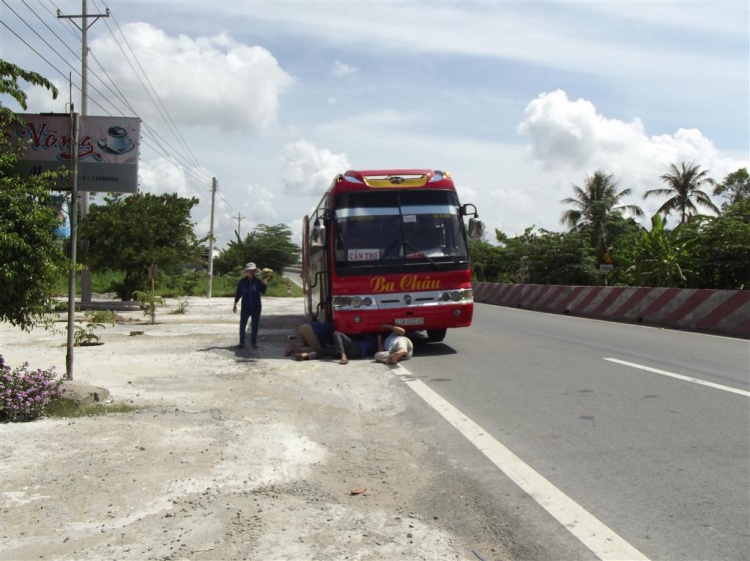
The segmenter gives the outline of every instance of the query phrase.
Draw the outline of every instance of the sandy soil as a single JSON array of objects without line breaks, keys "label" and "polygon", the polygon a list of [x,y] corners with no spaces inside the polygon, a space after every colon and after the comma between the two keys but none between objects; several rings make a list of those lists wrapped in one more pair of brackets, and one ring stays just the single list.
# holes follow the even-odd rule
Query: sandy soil
[{"label": "sandy soil", "polygon": [[[414,421],[415,398],[389,367],[368,361],[353,361],[345,367],[335,362],[294,362],[281,355],[301,317],[302,300],[265,298],[259,351],[235,350],[238,316],[231,314],[231,299],[195,299],[184,315],[169,315],[175,304],[159,309],[156,325],[120,324],[103,330],[101,346],[75,349],[75,379],[109,389],[114,400],[138,405],[137,412],[71,420],[43,419],[35,422],[0,425],[0,557],[5,561],[20,559],[301,559],[478,559],[510,559],[497,534],[469,488],[458,507],[443,493],[452,483],[448,460],[436,461],[434,434]],[[29,334],[0,323],[0,351],[12,366],[28,359],[32,367],[64,366],[64,338],[38,329]],[[118,313],[140,323],[140,312]],[[368,489],[361,495],[350,495],[358,486]]]}]

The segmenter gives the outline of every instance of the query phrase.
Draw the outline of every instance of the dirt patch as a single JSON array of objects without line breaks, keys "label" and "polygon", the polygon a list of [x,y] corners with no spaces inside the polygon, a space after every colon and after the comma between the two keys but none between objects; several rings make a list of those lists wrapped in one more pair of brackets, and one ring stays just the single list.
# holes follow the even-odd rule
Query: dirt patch
[{"label": "dirt patch", "polygon": [[[353,361],[345,367],[333,362],[295,362],[282,357],[288,338],[301,319],[301,300],[265,298],[258,351],[231,349],[237,339],[238,316],[231,314],[231,299],[191,299],[186,314],[168,315],[169,307],[158,310],[157,325],[143,325],[144,334],[131,338],[129,320],[101,332],[104,346],[75,349],[75,379],[110,390],[113,399],[139,406],[136,412],[70,420],[52,419],[0,426],[1,511],[0,556],[4,559],[424,559],[477,559],[472,550],[482,548],[484,559],[509,559],[490,531],[464,533],[446,512],[447,498],[439,498],[448,478],[432,461],[430,447],[410,420],[411,394],[386,366],[366,361]],[[64,363],[63,339],[39,330],[27,335],[4,324],[0,326],[1,351],[10,365],[28,360],[34,368]],[[141,319],[138,311],[121,313],[125,319]],[[365,487],[365,493],[351,495],[353,489]]]}]

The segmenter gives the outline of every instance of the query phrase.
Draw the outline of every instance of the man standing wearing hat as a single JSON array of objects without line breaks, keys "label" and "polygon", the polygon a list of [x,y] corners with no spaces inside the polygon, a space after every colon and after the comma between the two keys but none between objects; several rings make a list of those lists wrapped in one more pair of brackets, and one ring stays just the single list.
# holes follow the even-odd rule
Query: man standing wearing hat
[{"label": "man standing wearing hat", "polygon": [[242,299],[240,318],[240,342],[239,347],[244,349],[245,345],[246,328],[249,319],[251,319],[251,345],[253,349],[257,349],[257,337],[261,312],[261,294],[265,293],[267,288],[267,279],[260,279],[256,278],[256,273],[257,269],[255,263],[251,262],[245,266],[245,277],[238,282],[233,309],[234,314],[237,312],[237,302]]}]

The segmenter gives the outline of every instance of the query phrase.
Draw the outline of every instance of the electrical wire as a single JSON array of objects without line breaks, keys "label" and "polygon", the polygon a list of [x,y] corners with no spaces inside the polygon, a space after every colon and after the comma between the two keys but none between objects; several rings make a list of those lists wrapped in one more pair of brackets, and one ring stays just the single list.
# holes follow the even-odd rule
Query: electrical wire
[{"label": "electrical wire", "polygon": [[[141,142],[163,157],[168,162],[184,173],[185,173],[187,182],[194,181],[200,184],[203,179],[193,174],[191,170],[180,165],[172,160],[169,155],[163,153],[148,142],[143,138]],[[67,80],[68,78],[65,74],[25,40],[14,30],[0,19],[0,23],[43,60],[64,79]],[[95,99],[87,95],[88,99],[108,115],[114,117],[112,113],[104,107]],[[190,188],[202,195],[207,190],[196,189],[193,183]],[[77,84],[73,83],[72,86],[82,93],[82,89]]]},{"label": "electrical wire", "polygon": [[[169,120],[174,127],[173,131],[184,147],[193,159],[192,161],[196,167],[201,167],[181,133],[177,125],[172,118],[167,108],[152,83],[129,42],[126,35],[123,32],[113,12],[110,10],[108,5],[102,0],[102,4],[110,11],[110,14],[126,44],[137,64],[150,86]],[[97,4],[96,0],[93,0],[95,6]]]},{"label": "electrical wire", "polygon": [[[107,89],[137,117],[137,113],[108,75],[107,76],[120,93],[120,95],[110,88],[106,82],[87,65],[86,67]],[[59,52],[34,30],[26,20],[11,8],[8,6],[15,15],[30,29],[82,79],[83,77],[80,72],[67,61]],[[148,137],[156,144],[158,144],[163,152],[170,152],[154,137],[158,137],[171,147],[174,152],[172,158],[177,159],[174,154],[182,158],[178,151],[167,142],[154,130],[144,121],[141,119],[144,126],[151,134],[150,137],[144,130],[143,135]],[[68,49],[79,61],[83,63],[82,58],[70,48],[41,18],[24,0],[21,0],[24,4]],[[125,116],[125,112],[120,109],[94,85],[90,84],[95,91],[114,108],[116,112]],[[186,169],[184,170],[187,174],[191,168],[195,168],[194,164],[184,157],[184,162],[180,162]],[[203,175],[208,180],[210,180],[202,169],[198,168],[193,171]],[[87,95],[87,98],[96,103],[100,108],[104,109],[101,105],[94,100],[91,96]],[[197,180],[201,180],[193,173],[192,176]],[[109,115],[114,116],[110,112],[106,111]],[[3,0],[3,4],[8,4]],[[103,66],[99,63],[103,71]]]},{"label": "electrical wire", "polygon": [[[57,17],[55,13],[47,9],[43,0],[37,0],[39,4],[43,6],[47,12],[63,26],[77,41],[81,41],[81,31],[69,18],[64,21],[69,25],[65,25],[61,19]],[[60,9],[57,5],[53,0],[49,0],[56,9],[58,13],[62,13]]]},{"label": "electrical wire", "polygon": [[[149,98],[164,122],[176,137],[180,140],[175,130],[170,124],[164,112],[159,106],[130,59],[106,19],[105,18],[104,22],[110,34],[134,73]],[[150,82],[127,39],[120,28],[118,23],[118,27],[126,45],[130,50],[134,59],[141,69],[146,79]],[[197,167],[202,167],[195,161],[192,163]],[[117,23],[114,17],[110,10],[110,14],[116,24]],[[94,0],[94,5],[98,7],[96,1]],[[154,93],[158,96],[154,88]]]}]

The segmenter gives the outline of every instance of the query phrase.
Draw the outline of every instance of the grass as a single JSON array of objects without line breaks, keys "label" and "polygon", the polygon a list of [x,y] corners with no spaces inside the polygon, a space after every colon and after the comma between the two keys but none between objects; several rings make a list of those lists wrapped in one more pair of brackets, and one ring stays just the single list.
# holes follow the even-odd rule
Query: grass
[{"label": "grass", "polygon": [[119,413],[127,413],[139,409],[132,405],[121,403],[101,404],[97,403],[89,405],[82,405],[73,400],[67,399],[58,399],[45,408],[45,416],[53,418],[74,418],[94,416]]},{"label": "grass", "polygon": [[[159,273],[159,278],[156,282],[156,295],[171,298],[185,296],[204,296],[206,292],[207,280],[205,274],[201,274],[197,281],[187,294],[183,289],[177,288],[181,277],[186,277],[192,273],[187,272],[182,275],[171,275],[164,273]],[[242,273],[232,273],[223,275],[215,275],[212,284],[212,296],[219,297],[229,297],[234,296],[238,280],[242,277]],[[125,273],[114,271],[95,272],[91,273],[91,289],[93,293],[104,293],[111,292],[113,283],[121,281]],[[273,297],[288,297],[285,279],[279,275],[275,275],[269,282],[266,296]],[[66,274],[58,279],[56,290],[59,294],[67,294],[68,286],[68,279]],[[292,297],[302,297],[302,289],[292,282]],[[77,274],[76,291],[80,296],[80,274]],[[150,286],[143,289],[150,290]]]}]

